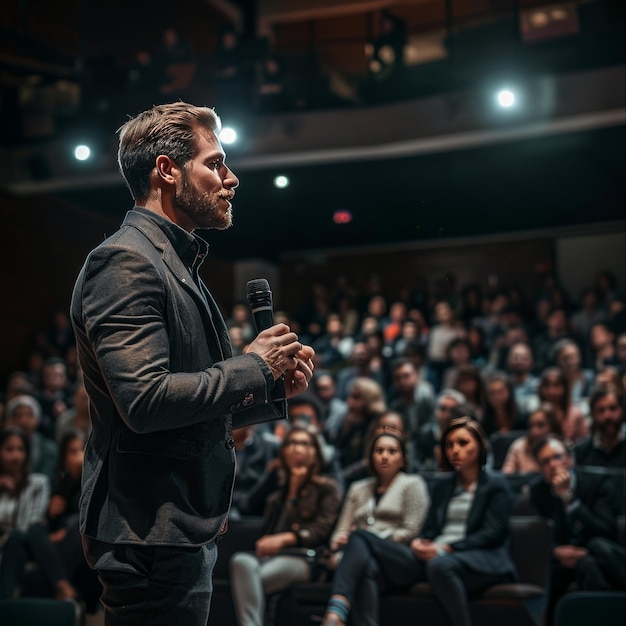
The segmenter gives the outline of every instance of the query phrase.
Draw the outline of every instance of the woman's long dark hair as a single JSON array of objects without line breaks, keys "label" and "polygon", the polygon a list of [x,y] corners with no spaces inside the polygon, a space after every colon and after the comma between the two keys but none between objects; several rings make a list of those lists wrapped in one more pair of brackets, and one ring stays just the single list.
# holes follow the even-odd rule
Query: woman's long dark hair
[{"label": "woman's long dark hair", "polygon": [[[25,451],[25,459],[20,474],[16,488],[16,494],[20,494],[27,484],[29,476],[30,454],[30,444],[25,434],[21,429],[14,427],[10,427],[0,431],[0,449],[4,446],[7,440],[12,437],[18,437],[23,443]],[[6,472],[5,468],[0,466],[0,474],[5,474]]]},{"label": "woman's long dark hair", "polygon": [[517,406],[515,400],[514,388],[510,379],[504,372],[493,372],[486,377],[485,382],[485,400],[483,418],[484,430],[488,433],[494,432],[498,429],[495,419],[495,411],[488,398],[488,390],[490,385],[495,382],[499,382],[503,383],[507,390],[509,395],[505,408],[508,424],[509,431],[514,429],[517,421]]}]

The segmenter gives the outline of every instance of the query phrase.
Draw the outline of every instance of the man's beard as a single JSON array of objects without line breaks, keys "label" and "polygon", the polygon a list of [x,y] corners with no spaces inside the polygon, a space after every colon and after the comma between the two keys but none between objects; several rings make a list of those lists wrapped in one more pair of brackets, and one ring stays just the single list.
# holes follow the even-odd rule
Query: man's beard
[{"label": "man's beard", "polygon": [[225,189],[215,193],[206,192],[202,193],[198,192],[189,181],[187,175],[183,172],[181,188],[176,188],[175,201],[179,209],[185,213],[194,223],[196,228],[205,229],[214,229],[223,230],[229,228],[232,224],[232,216],[230,210],[222,214],[219,211],[219,202],[221,198],[227,200],[229,196],[229,192]]},{"label": "man's beard", "polygon": [[600,433],[600,435],[608,439],[614,438],[618,433],[621,427],[621,421],[608,420],[600,425],[596,425],[596,431]]}]

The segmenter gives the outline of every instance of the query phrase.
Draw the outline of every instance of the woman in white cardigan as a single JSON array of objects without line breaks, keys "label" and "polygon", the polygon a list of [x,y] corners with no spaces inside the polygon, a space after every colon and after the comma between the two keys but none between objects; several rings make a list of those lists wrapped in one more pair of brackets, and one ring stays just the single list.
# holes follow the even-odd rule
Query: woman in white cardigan
[{"label": "woman in white cardigan", "polygon": [[370,532],[382,538],[401,543],[409,543],[421,529],[427,514],[430,500],[427,485],[420,476],[407,474],[403,471],[407,465],[405,438],[395,429],[384,429],[373,438],[370,450],[369,465],[372,476],[355,482],[351,485],[347,494],[335,529],[331,537],[330,546],[334,556],[331,560],[331,567],[337,564],[340,558],[342,549],[356,530]]}]

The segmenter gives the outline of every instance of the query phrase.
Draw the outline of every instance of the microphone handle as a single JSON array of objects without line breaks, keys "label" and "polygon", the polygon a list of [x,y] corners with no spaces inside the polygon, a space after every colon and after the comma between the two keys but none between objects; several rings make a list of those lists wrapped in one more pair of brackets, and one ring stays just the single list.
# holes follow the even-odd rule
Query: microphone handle
[{"label": "microphone handle", "polygon": [[[261,306],[252,310],[253,315],[258,333],[274,325],[272,306]],[[272,401],[282,403],[286,398],[284,382],[284,377],[282,374],[275,382],[274,387],[270,394]]]}]

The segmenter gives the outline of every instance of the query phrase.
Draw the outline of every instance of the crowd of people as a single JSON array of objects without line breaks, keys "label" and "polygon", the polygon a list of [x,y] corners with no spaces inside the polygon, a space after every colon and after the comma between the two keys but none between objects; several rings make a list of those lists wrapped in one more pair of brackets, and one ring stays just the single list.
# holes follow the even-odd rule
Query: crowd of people
[{"label": "crowd of people", "polygon": [[[515,579],[515,570],[505,549],[513,495],[507,476],[525,477],[533,507],[555,523],[552,584],[548,624],[557,601],[575,583],[583,589],[626,588],[623,537],[619,537],[618,518],[624,514],[624,493],[616,493],[610,474],[626,472],[624,389],[626,374],[626,332],[624,298],[610,272],[599,272],[595,283],[574,300],[552,279],[541,292],[528,297],[517,287],[484,293],[475,283],[434,293],[425,284],[390,298],[374,276],[367,292],[360,293],[342,276],[335,285],[313,285],[310,299],[294,312],[277,312],[315,351],[315,374],[308,391],[289,400],[289,419],[242,428],[233,433],[238,466],[231,517],[266,516],[266,529],[254,553],[236,553],[230,564],[239,626],[262,625],[267,596],[323,572],[333,584],[324,624],[377,624],[378,593],[406,587],[423,579],[429,582],[451,624],[470,624],[466,597],[497,583]],[[34,578],[58,599],[83,600],[96,611],[99,582],[82,557],[77,516],[83,446],[90,433],[89,404],[76,358],[75,339],[66,313],[57,313],[51,327],[35,335],[31,356],[6,378],[0,409],[0,597],[12,597]],[[235,355],[243,352],[255,333],[247,304],[235,303],[227,322]],[[589,465],[607,470],[589,478],[582,470]]]}]

